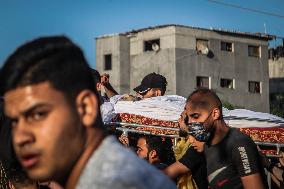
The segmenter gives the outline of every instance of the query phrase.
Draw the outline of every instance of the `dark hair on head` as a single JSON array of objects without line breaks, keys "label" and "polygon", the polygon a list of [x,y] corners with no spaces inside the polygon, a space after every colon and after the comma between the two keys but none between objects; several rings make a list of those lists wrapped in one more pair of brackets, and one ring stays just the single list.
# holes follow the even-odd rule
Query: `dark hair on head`
[{"label": "dark hair on head", "polygon": [[148,153],[149,153],[153,150],[155,150],[161,162],[167,165],[169,165],[175,162],[174,153],[172,149],[172,145],[171,141],[168,140],[166,140],[170,138],[167,138],[163,140],[161,137],[153,136],[144,136],[141,138],[145,138],[147,147],[148,149]]},{"label": "dark hair on head", "polygon": [[148,152],[153,151],[151,150],[155,150],[156,151],[159,158],[162,159],[165,154],[163,147],[163,142],[161,138],[159,137],[147,137],[146,139],[146,143],[148,148]]},{"label": "dark hair on head", "polygon": [[166,87],[164,88],[160,88],[161,92],[161,96],[165,96],[164,95],[166,91]]},{"label": "dark hair on head", "polygon": [[12,137],[11,133],[10,120],[5,116],[4,111],[4,101],[2,97],[0,99],[0,160],[3,164],[4,168],[7,170],[9,170],[14,166],[19,164],[16,158],[15,151],[14,153],[12,142]]},{"label": "dark hair on head", "polygon": [[[2,97],[0,99],[0,152],[0,160],[1,166],[3,166],[0,171],[2,171],[1,176],[2,177],[5,172],[6,174],[7,180],[8,180],[14,184],[16,188],[20,188],[21,187],[16,187],[16,185],[14,182],[16,177],[22,178],[21,174],[22,175],[25,174],[22,169],[20,164],[16,157],[15,153],[13,149],[12,140],[11,129],[9,119],[5,116],[4,111],[4,101]],[[3,189],[7,188],[3,184],[5,183],[2,183],[4,178],[1,178],[0,181],[0,188]],[[25,179],[21,179],[20,182],[28,180],[26,176]],[[21,186],[25,186],[24,184]]]},{"label": "dark hair on head", "polygon": [[93,78],[95,84],[96,86],[96,84],[101,82],[101,77],[100,73],[96,70],[91,68],[91,70]]},{"label": "dark hair on head", "polygon": [[157,89],[160,89],[161,91],[161,93],[162,97],[165,93],[167,88],[168,83],[166,78],[162,75],[160,74],[156,74],[159,78],[159,82],[161,82],[161,87]]},{"label": "dark hair on head", "polygon": [[11,163],[12,159],[16,160],[12,150],[12,145],[10,128],[7,124],[7,120],[4,114],[4,102],[2,97],[0,97],[0,188],[7,189],[9,189],[9,179],[7,174],[7,170],[9,170]]},{"label": "dark hair on head", "polygon": [[204,88],[198,88],[189,95],[186,102],[190,102],[195,105],[204,109],[210,110],[210,111],[214,108],[218,108],[220,111],[221,117],[219,118],[222,118],[222,103],[220,99],[214,91],[210,89]]},{"label": "dark hair on head", "polygon": [[[90,68],[85,58],[81,49],[65,36],[54,36],[52,37],[44,37],[36,39],[21,46],[5,61],[0,73],[0,81],[1,91],[0,93],[3,97],[5,93],[18,87],[37,84],[44,82],[49,82],[53,88],[63,93],[71,105],[75,105],[75,100],[77,96],[82,90],[87,89],[91,90],[98,97],[97,91],[95,86]],[[95,125],[102,126],[100,111]]]},{"label": "dark hair on head", "polygon": [[44,37],[36,39],[21,46],[6,60],[2,69],[1,70],[1,74],[0,81],[2,86],[1,95],[8,91],[16,88],[20,86],[24,86],[41,83],[47,81],[56,89],[62,92],[70,99],[74,99],[81,90],[85,89],[89,89],[96,92],[91,72],[89,67],[80,48],[69,39],[63,36],[57,36],[53,37]]}]

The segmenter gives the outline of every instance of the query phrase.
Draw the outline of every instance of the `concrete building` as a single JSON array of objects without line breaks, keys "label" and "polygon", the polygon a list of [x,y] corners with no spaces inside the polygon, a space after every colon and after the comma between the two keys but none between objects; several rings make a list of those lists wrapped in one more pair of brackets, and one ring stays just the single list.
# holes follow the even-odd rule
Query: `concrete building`
[{"label": "concrete building", "polygon": [[168,81],[168,86],[166,94],[175,94],[187,97],[196,87],[206,87],[215,90],[223,102],[228,102],[236,106],[256,111],[269,112],[269,86],[268,63],[268,41],[272,39],[272,36],[260,34],[245,33],[215,29],[207,29],[176,25],[164,25],[162,26],[153,27],[112,35],[107,35],[96,38],[96,69],[102,73],[107,73],[111,75],[111,82],[116,90],[121,94],[128,93],[133,93],[132,89],[138,85],[146,74],[153,72],[159,73],[165,76]]},{"label": "concrete building", "polygon": [[283,41],[283,45],[273,48],[269,49],[269,69],[270,87],[270,93],[273,94],[280,93],[284,93],[284,38]]},{"label": "concrete building", "polygon": [[269,60],[269,69],[270,87],[270,93],[284,93],[284,57],[281,57],[276,60],[270,59]]},{"label": "concrete building", "polygon": [[284,38],[283,40],[283,45],[273,48],[269,49],[269,76],[270,96],[270,107],[271,113],[272,113],[281,117],[284,117]]}]

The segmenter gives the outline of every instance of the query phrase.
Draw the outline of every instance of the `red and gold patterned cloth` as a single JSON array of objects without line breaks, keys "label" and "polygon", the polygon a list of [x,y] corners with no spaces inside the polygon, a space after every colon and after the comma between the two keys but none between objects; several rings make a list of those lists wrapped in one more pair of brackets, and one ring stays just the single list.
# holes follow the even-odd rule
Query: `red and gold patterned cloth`
[{"label": "red and gold patterned cloth", "polygon": [[126,113],[122,113],[117,115],[119,116],[118,118],[120,121],[130,123],[134,123],[148,125],[152,125],[168,127],[175,128],[179,128],[179,126],[178,122],[168,121],[166,121],[155,119],[150,118],[139,115],[129,114]]},{"label": "red and gold patterned cloth", "polygon": [[[246,134],[251,137],[254,141],[262,142],[277,143],[284,144],[284,128],[278,127],[274,127],[272,128],[241,128],[240,131]],[[276,147],[270,146],[271,147],[266,147],[266,149],[263,149],[261,150],[264,154],[269,155],[277,155],[277,152]]]},{"label": "red and gold patterned cloth", "polygon": [[[150,118],[139,115],[130,114],[126,113],[120,113],[122,114],[118,114],[118,115],[115,119],[115,121],[118,121],[128,123],[132,123],[146,125],[150,125],[163,127],[168,128],[179,128],[179,126],[178,122],[166,121],[155,119]],[[178,132],[176,131],[167,130],[161,129],[152,128],[142,127],[138,127],[137,130],[144,131],[148,131],[152,133],[153,134],[166,134],[170,135],[173,134],[177,134],[178,136]]]},{"label": "red and gold patterned cloth", "polygon": [[240,128],[240,131],[248,135],[255,141],[265,142],[276,143],[280,143],[284,144],[284,128],[278,127],[274,127],[272,128]]},{"label": "red and gold patterned cloth", "polygon": [[[279,143],[284,144],[284,128],[282,127],[275,127],[271,128],[240,128],[240,131],[246,134],[251,137],[254,141],[264,142],[275,143]],[[173,128],[179,128],[179,126],[178,122],[166,121],[156,119],[148,118],[143,116],[125,113],[120,113],[115,119],[115,121],[119,121],[122,122],[139,124],[146,125],[151,125],[164,127]],[[161,129],[142,127],[144,126],[136,128],[135,129],[142,131],[149,131],[153,134],[165,134],[169,135],[173,134],[178,135],[178,131],[165,130]],[[264,151],[267,154],[275,154],[276,150],[274,150],[275,148],[273,149],[268,149]]]},{"label": "red and gold patterned cloth", "polygon": [[[276,143],[283,143],[284,145],[284,128],[282,127],[274,127],[272,128],[240,128],[240,131],[248,135],[255,141],[265,142]],[[179,128],[179,126],[178,122],[166,121],[156,119],[148,118],[143,116],[125,113],[120,113],[115,119],[115,121],[117,121],[129,123],[133,123],[146,125],[150,125],[166,127],[171,128]],[[148,131],[147,130],[151,131],[155,131],[155,129],[143,127],[140,127],[136,129]],[[164,130],[163,129],[164,134],[178,134],[178,133],[174,131]]]}]

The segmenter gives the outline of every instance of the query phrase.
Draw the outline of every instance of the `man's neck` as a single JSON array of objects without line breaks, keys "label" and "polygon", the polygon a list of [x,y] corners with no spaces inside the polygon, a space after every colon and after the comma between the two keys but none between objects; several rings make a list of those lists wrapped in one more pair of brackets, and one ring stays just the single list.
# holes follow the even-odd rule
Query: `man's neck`
[{"label": "man's neck", "polygon": [[78,181],[83,170],[89,159],[92,155],[94,151],[98,148],[106,136],[105,132],[103,130],[95,128],[89,128],[92,129],[87,135],[87,139],[85,147],[83,152],[76,163],[71,172],[68,178],[64,188],[67,189],[74,189]]},{"label": "man's neck", "polygon": [[229,127],[227,125],[224,121],[225,120],[218,120],[215,122],[215,126],[214,135],[211,141],[211,145],[213,145],[217,144],[221,141],[222,141],[225,136],[226,136],[229,131]]}]

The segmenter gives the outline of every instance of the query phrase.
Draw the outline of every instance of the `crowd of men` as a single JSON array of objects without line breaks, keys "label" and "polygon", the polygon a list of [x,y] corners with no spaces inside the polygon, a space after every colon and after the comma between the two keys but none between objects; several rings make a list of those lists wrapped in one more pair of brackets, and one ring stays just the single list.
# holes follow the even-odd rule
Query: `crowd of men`
[{"label": "crowd of men", "polygon": [[[137,153],[121,144],[116,137],[108,133],[101,116],[100,105],[109,98],[118,94],[111,85],[107,74],[100,75],[96,70],[91,70],[80,48],[69,39],[63,36],[38,38],[21,46],[9,56],[1,69],[0,76],[0,93],[2,97],[1,108],[5,115],[1,115],[0,171],[1,175],[0,188],[24,188],[109,189],[113,188],[120,189],[166,189],[190,187],[202,189],[209,188],[253,188],[258,189],[267,188],[264,166],[269,171],[275,173],[275,177],[279,182],[279,187],[283,187],[283,168],[277,167],[260,154],[254,142],[246,135],[235,129],[231,128],[224,122],[222,112],[222,103],[214,91],[207,89],[198,89],[189,95],[186,105],[179,121],[180,125],[186,136],[183,152],[175,159],[172,152],[172,148],[166,140],[158,137],[148,136],[139,136],[137,143]],[[135,100],[164,95],[166,91],[167,82],[165,77],[156,73],[151,73],[144,77],[140,85],[133,89],[137,94],[131,97]],[[191,176],[191,186],[186,184],[182,185],[178,178],[185,174],[185,180]],[[103,88],[107,96],[102,96],[100,92]]]}]

